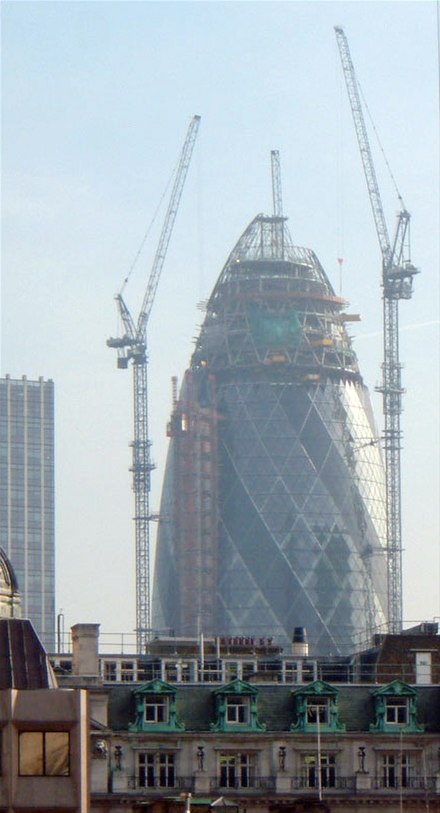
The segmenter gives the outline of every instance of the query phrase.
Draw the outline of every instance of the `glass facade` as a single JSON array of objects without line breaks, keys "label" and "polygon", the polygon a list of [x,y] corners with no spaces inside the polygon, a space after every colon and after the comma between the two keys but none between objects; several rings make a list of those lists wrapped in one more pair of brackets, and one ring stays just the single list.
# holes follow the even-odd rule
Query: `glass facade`
[{"label": "glass facade", "polygon": [[54,550],[54,390],[52,381],[31,381],[26,379],[16,380],[5,377],[0,380],[0,546],[5,551],[13,566],[20,592],[22,616],[31,620],[45,648],[52,652],[55,647],[55,573]]},{"label": "glass facade", "polygon": [[162,496],[154,584],[153,625],[185,635],[200,633],[234,636],[271,637],[278,642],[290,642],[294,626],[306,626],[312,653],[347,653],[386,622],[385,496],[383,462],[367,390],[363,383],[346,323],[357,318],[345,313],[346,302],[335,294],[314,252],[293,246],[283,218],[258,216],[248,227],[230,255],[208,303],[206,316],[169,425],[170,446]]}]

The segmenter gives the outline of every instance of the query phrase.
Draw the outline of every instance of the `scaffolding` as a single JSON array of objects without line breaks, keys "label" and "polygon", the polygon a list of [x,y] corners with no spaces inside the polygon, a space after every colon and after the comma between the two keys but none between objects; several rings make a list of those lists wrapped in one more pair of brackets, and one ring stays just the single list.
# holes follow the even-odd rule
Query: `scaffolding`
[{"label": "scaffolding", "polygon": [[177,400],[176,380],[173,381],[173,410],[166,434],[173,439],[173,475],[176,486],[174,493],[173,517],[176,536],[177,566],[179,574],[179,623],[181,634],[213,634],[214,624],[214,603],[217,563],[218,471],[217,460],[217,425],[218,415],[215,404],[215,378],[202,369],[196,372],[190,370],[186,373],[181,395]]}]

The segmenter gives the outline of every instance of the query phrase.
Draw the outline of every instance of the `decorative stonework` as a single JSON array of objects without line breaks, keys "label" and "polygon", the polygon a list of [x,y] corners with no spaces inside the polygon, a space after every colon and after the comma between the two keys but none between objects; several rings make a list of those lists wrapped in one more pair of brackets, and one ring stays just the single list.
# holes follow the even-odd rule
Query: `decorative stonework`
[{"label": "decorative stonework", "polygon": [[128,726],[129,731],[143,732],[141,731],[158,732],[179,731],[184,730],[184,725],[176,720],[176,688],[160,680],[156,679],[139,687],[133,692],[135,701],[135,721]]},{"label": "decorative stonework", "polygon": [[317,731],[330,732],[345,731],[345,726],[338,721],[338,704],[337,699],[338,691],[328,683],[318,680],[308,685],[292,692],[295,702],[297,721],[291,725],[291,731],[308,733]]},{"label": "decorative stonework", "polygon": [[370,731],[389,733],[414,733],[424,731],[424,726],[417,723],[416,719],[417,709],[417,690],[399,680],[394,680],[393,682],[377,690],[373,694],[375,709],[375,723],[370,725]]},{"label": "decorative stonework", "polygon": [[211,731],[240,732],[266,731],[266,726],[258,722],[257,715],[257,702],[258,690],[247,682],[237,679],[213,692],[216,706],[216,721],[210,725]]}]

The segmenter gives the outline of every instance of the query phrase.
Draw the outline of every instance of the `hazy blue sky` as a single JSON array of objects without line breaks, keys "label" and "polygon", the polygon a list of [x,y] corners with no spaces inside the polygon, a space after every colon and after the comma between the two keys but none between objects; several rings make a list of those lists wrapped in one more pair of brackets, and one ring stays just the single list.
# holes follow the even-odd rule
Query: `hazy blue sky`
[{"label": "hazy blue sky", "polygon": [[[104,343],[118,329],[113,298],[126,275],[175,164],[191,115],[203,116],[198,141],[150,322],[150,409],[155,471],[152,506],[157,511],[166,451],[165,427],[171,403],[170,376],[184,372],[203,315],[195,306],[208,295],[233,244],[257,211],[271,212],[270,149],[281,150],[284,206],[295,243],[313,248],[339,292],[338,256],[343,256],[342,292],[363,321],[352,329],[363,375],[371,391],[381,378],[381,325],[380,256],[332,26],[343,24],[361,84],[406,205],[412,213],[413,262],[421,269],[412,301],[401,303],[401,354],[404,386],[403,443],[404,618],[427,619],[440,616],[438,526],[439,123],[438,6],[435,2],[6,2],[2,4],[3,39],[2,258],[2,374],[52,377],[56,383],[57,535],[57,609],[63,608],[67,626],[78,621],[99,621],[104,631],[134,629],[134,543],[129,444],[132,437],[131,372],[116,371],[114,354]],[[127,289],[127,301],[137,315],[154,253],[163,212]],[[371,137],[389,230],[393,233],[397,198],[373,136]],[[373,394],[377,422],[382,426],[381,399]]]}]

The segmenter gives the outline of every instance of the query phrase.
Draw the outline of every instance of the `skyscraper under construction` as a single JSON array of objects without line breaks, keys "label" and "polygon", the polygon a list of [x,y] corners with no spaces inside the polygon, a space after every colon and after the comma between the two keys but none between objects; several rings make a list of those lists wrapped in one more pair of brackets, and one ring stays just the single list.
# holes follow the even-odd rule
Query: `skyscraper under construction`
[{"label": "skyscraper under construction", "polygon": [[271,637],[278,642],[288,642],[296,625],[306,627],[312,653],[345,653],[387,621],[384,471],[368,393],[362,380],[345,322],[356,319],[345,312],[346,302],[336,295],[314,251],[293,246],[284,217],[258,215],[247,227],[228,258],[208,302],[206,316],[179,394],[175,393],[168,433],[170,442],[161,503],[154,582],[153,627],[180,635],[200,634],[239,637]]}]

